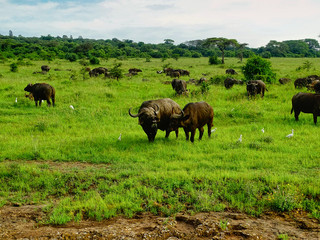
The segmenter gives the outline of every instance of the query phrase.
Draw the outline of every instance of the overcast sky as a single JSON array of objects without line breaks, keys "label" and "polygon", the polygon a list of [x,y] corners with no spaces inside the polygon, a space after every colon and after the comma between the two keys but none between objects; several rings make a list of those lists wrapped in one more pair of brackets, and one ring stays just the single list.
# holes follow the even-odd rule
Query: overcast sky
[{"label": "overcast sky", "polygon": [[190,40],[205,39],[211,37],[220,37],[237,39],[239,43],[248,43],[250,48],[264,46],[271,40],[279,41],[312,38],[319,41],[320,27],[320,0],[160,0],[65,0],[0,0],[0,35],[8,35],[11,29],[14,36],[37,37],[50,35],[55,36],[71,35],[75,38],[79,37],[97,39],[107,39],[118,38],[119,40],[128,39],[138,42],[153,43],[163,43],[165,39],[172,39],[177,44]]}]

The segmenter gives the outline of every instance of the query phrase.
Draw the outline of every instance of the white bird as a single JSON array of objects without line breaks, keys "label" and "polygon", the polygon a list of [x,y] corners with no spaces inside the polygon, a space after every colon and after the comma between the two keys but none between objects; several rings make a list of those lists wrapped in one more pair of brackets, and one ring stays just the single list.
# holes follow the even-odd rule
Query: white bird
[{"label": "white bird", "polygon": [[262,133],[266,132],[265,131],[264,128],[261,129]]},{"label": "white bird", "polygon": [[241,143],[242,141],[242,134],[241,134],[237,142]]},{"label": "white bird", "polygon": [[70,107],[70,108],[74,110],[74,108],[71,104]]},{"label": "white bird", "polygon": [[15,103],[17,103],[17,98],[16,96]]},{"label": "white bird", "polygon": [[211,130],[211,133],[213,133],[218,129],[216,128],[215,128]]},{"label": "white bird", "polygon": [[286,137],[289,138],[293,137],[294,129],[292,129],[292,133],[287,135]]},{"label": "white bird", "polygon": [[119,141],[121,141],[121,138],[122,134],[120,132],[120,136],[118,138]]}]

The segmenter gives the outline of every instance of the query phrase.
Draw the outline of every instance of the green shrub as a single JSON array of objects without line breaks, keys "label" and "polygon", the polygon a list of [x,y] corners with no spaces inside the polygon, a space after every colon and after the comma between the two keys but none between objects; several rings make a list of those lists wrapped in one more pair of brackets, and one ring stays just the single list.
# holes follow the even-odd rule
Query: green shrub
[{"label": "green shrub", "polygon": [[18,72],[18,67],[17,63],[12,63],[11,65],[10,63],[10,68],[11,72]]},{"label": "green shrub", "polygon": [[77,54],[73,53],[69,53],[67,54],[66,54],[65,58],[71,62],[73,62],[77,61],[78,57]]},{"label": "green shrub", "polygon": [[212,65],[216,65],[221,64],[221,59],[220,61],[216,55],[212,55],[214,56],[209,57],[209,64]]},{"label": "green shrub", "polygon": [[100,62],[98,58],[96,57],[91,57],[90,60],[90,64],[95,65],[100,64]]},{"label": "green shrub", "polygon": [[271,66],[271,62],[259,56],[254,56],[250,58],[247,61],[246,65],[242,67],[242,70],[246,80],[262,80],[268,83],[274,83],[276,80],[276,74],[272,71]]}]

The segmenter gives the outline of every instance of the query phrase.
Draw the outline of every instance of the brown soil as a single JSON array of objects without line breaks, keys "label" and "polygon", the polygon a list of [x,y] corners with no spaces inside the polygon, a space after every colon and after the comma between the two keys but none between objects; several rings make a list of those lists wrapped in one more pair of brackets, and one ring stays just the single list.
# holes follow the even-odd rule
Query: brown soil
[{"label": "brown soil", "polygon": [[303,212],[297,212],[290,214],[279,214],[271,213],[265,214],[259,218],[255,218],[242,213],[228,212],[221,212],[199,213],[192,216],[181,214],[168,218],[156,216],[146,213],[139,215],[132,219],[128,219],[121,217],[111,219],[100,222],[92,221],[82,221],[79,223],[70,223],[64,226],[51,226],[39,225],[37,222],[45,217],[41,209],[43,206],[26,205],[28,206],[5,206],[0,209],[0,239],[39,239],[43,240],[48,239],[109,239],[117,240],[124,239],[128,240],[135,239],[156,239],[160,240],[164,239],[169,240],[188,239],[192,240],[201,239],[297,239],[320,240],[320,225],[318,220],[310,218]]}]

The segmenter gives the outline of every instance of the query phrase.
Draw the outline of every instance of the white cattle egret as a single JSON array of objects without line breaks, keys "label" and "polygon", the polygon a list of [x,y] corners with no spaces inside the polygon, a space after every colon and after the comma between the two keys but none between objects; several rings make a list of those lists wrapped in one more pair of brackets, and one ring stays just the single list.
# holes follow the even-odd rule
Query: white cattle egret
[{"label": "white cattle egret", "polygon": [[261,129],[262,133],[266,132],[265,131],[264,128]]},{"label": "white cattle egret", "polygon": [[16,96],[15,103],[17,103],[17,98]]},{"label": "white cattle egret", "polygon": [[211,133],[213,133],[218,129],[216,128],[215,128],[211,130]]},{"label": "white cattle egret", "polygon": [[74,108],[71,104],[70,107],[70,108],[74,110]]},{"label": "white cattle egret", "polygon": [[242,141],[242,134],[241,134],[237,142],[241,143]]},{"label": "white cattle egret", "polygon": [[293,137],[294,131],[294,129],[292,129],[292,132],[285,137],[289,138]]},{"label": "white cattle egret", "polygon": [[119,141],[121,141],[121,138],[122,134],[120,132],[120,136],[118,138]]}]

